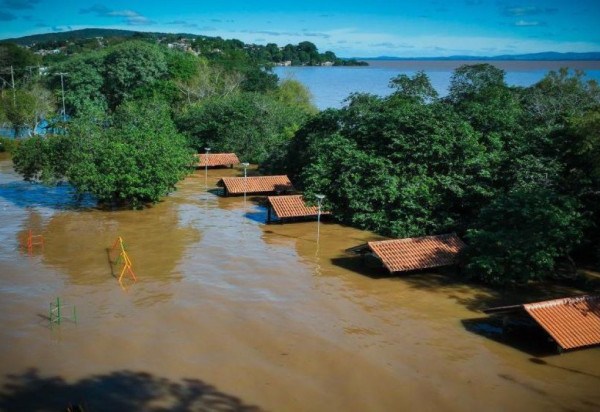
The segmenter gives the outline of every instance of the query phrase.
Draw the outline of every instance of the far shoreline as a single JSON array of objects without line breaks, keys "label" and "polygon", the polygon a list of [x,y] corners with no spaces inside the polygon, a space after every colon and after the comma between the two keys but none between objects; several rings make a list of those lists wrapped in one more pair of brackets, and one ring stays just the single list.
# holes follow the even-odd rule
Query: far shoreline
[{"label": "far shoreline", "polygon": [[489,59],[473,60],[434,60],[430,59],[418,60],[397,60],[376,59],[372,60],[365,60],[371,68],[404,68],[410,70],[441,70],[439,71],[453,70],[463,65],[484,64],[490,64],[504,70],[515,71],[550,70],[557,70],[563,67],[580,70],[600,70],[600,60],[493,60]]}]

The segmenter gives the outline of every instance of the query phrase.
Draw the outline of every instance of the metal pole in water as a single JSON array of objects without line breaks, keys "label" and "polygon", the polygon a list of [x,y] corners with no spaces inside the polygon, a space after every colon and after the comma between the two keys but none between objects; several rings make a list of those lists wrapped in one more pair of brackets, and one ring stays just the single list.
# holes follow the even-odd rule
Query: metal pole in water
[{"label": "metal pole in water", "polygon": [[205,189],[209,188],[208,187],[207,184],[208,158],[209,153],[211,149],[207,147],[205,149]]},{"label": "metal pole in water", "polygon": [[315,197],[317,198],[318,202],[317,229],[317,243],[319,242],[320,236],[320,224],[321,208],[322,202],[325,196],[321,194],[316,194]]},{"label": "metal pole in water", "polygon": [[57,308],[57,322],[60,326],[61,320],[61,314],[60,299],[58,296],[56,300]]},{"label": "metal pole in water", "polygon": [[244,211],[245,213],[246,205],[247,187],[247,169],[249,165],[249,163],[245,162],[241,164],[244,168]]}]

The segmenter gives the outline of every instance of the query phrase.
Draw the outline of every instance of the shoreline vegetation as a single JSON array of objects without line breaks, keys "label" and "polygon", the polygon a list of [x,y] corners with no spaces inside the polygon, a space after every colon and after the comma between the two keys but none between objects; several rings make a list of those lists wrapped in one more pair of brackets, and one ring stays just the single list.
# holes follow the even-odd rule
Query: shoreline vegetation
[{"label": "shoreline vegetation", "polygon": [[272,42],[266,45],[246,44],[239,40],[191,34],[178,34],[105,29],[82,29],[66,32],[35,35],[12,39],[0,40],[0,44],[5,43],[18,45],[31,51],[42,58],[43,62],[50,63],[64,60],[70,56],[91,51],[95,51],[124,42],[131,40],[140,40],[166,46],[170,49],[186,52],[212,60],[224,60],[245,58],[254,64],[267,67],[271,65],[278,66],[368,66],[367,62],[358,60],[354,58],[340,58],[330,51],[320,53],[313,43],[306,41],[301,42],[297,45],[288,44],[280,47]]},{"label": "shoreline vegetation", "polygon": [[[393,92],[385,98],[359,92],[349,96],[344,108],[319,111],[312,105],[309,91],[296,80],[279,80],[264,63],[286,47],[247,47],[241,41],[199,37],[191,43],[199,53],[142,35],[85,40],[68,53],[43,55],[17,45],[0,44],[4,63],[13,66],[17,88],[4,91],[0,100],[0,121],[10,124],[16,135],[45,121],[55,133],[20,139],[12,150],[15,170],[29,181],[70,183],[78,195],[90,194],[107,206],[141,208],[168,195],[192,168],[194,156],[209,147],[212,152],[236,153],[241,161],[259,165],[262,174],[286,174],[308,199],[324,193],[326,206],[341,223],[390,237],[412,237],[455,232],[469,244],[462,258],[462,275],[498,286],[574,278],[581,263],[598,268],[600,244],[600,89],[596,81],[585,80],[583,72],[565,68],[550,72],[540,82],[528,87],[508,87],[503,70],[488,63],[464,64],[453,70],[448,96],[440,97],[422,70],[411,76],[401,74],[389,81]],[[299,62],[320,63],[334,57],[319,54],[312,43],[304,42],[292,48]],[[27,68],[43,63],[52,68],[47,74]],[[295,59],[284,54],[276,59]]]}]

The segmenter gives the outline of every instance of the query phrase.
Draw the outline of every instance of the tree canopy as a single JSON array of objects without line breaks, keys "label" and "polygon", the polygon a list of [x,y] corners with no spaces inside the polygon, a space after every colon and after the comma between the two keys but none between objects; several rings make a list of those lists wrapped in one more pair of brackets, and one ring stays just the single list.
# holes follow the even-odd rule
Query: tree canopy
[{"label": "tree canopy", "polygon": [[14,156],[15,170],[27,180],[38,180],[47,181],[65,179],[80,193],[91,193],[101,203],[106,205],[140,207],[147,203],[156,202],[175,188],[175,184],[188,172],[193,162],[185,137],[177,132],[170,117],[168,107],[159,101],[125,103],[109,118],[104,117],[100,111],[84,113],[70,123],[68,135],[45,138],[35,138],[24,141],[18,148]]},{"label": "tree canopy", "polygon": [[458,67],[453,76],[448,96],[439,99],[424,73],[397,76],[389,83],[395,92],[385,98],[364,94],[351,95],[345,108],[323,111],[303,125],[287,145],[271,155],[263,168],[272,172],[287,172],[307,194],[324,193],[328,207],[342,222],[394,237],[409,237],[454,231],[465,237],[469,246],[463,258],[465,274],[494,284],[523,283],[555,276],[563,262],[572,262],[571,255],[592,256],[600,250],[600,238],[597,234],[600,216],[598,113],[600,106],[596,83],[584,81],[581,73],[564,70],[549,73],[542,81],[528,88],[512,88],[506,85],[503,71],[487,64]]}]

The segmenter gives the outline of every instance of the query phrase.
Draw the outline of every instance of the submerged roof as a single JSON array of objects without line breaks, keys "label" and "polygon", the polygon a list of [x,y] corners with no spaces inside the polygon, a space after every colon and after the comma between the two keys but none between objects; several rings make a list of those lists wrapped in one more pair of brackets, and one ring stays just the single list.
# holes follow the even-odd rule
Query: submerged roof
[{"label": "submerged roof", "polygon": [[257,193],[268,193],[293,190],[293,187],[289,179],[286,175],[280,175],[276,176],[255,176],[244,178],[246,177],[224,177],[216,184],[221,187],[225,187],[230,194]]},{"label": "submerged roof", "polygon": [[[318,214],[318,206],[307,206],[302,195],[286,195],[284,196],[270,196],[267,198],[276,215],[280,219],[289,218],[317,216]],[[322,215],[331,213],[329,212],[325,211],[321,211]]]},{"label": "submerged roof", "polygon": [[465,246],[461,239],[455,234],[440,235],[410,238],[375,241],[350,249],[355,252],[369,248],[382,262],[387,269],[391,272],[407,271],[445,266],[455,264],[458,256]]},{"label": "submerged roof", "polygon": [[536,322],[541,325],[563,349],[569,349],[600,344],[600,295],[594,296],[586,296],[565,298],[527,304],[522,306]]},{"label": "submerged roof", "polygon": [[197,154],[195,155],[198,159],[197,167],[203,167],[207,166],[211,167],[216,166],[227,166],[241,163],[235,153],[210,153],[208,154]]}]

